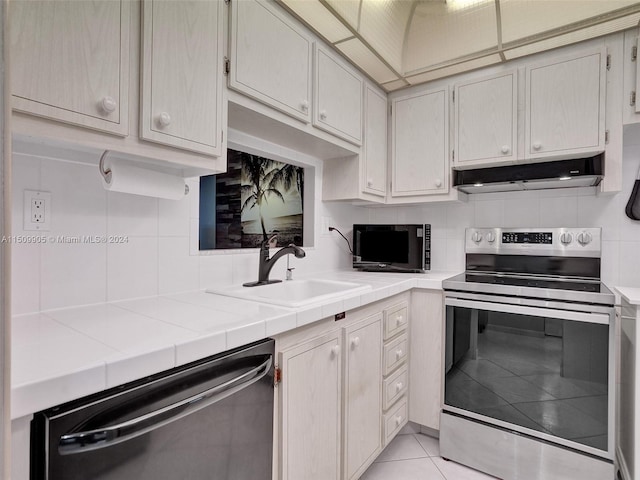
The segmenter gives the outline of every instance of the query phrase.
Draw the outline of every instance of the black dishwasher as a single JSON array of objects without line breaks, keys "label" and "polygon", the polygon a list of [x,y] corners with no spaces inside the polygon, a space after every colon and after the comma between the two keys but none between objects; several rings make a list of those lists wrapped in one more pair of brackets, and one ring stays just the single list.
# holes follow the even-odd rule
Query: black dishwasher
[{"label": "black dishwasher", "polygon": [[268,339],[68,403],[35,414],[31,426],[31,480],[150,480],[177,479],[200,480],[270,480],[272,475],[273,401],[273,368],[274,340]]}]

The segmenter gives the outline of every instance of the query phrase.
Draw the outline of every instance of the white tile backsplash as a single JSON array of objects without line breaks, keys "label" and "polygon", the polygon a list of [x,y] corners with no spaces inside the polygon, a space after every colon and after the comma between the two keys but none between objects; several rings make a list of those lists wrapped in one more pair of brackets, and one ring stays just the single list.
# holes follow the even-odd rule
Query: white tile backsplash
[{"label": "white tile backsplash", "polygon": [[155,198],[116,192],[108,192],[107,197],[107,225],[108,233],[113,235],[140,236],[158,236],[158,204],[159,200]]},{"label": "white tile backsplash", "polygon": [[40,274],[41,270],[40,266],[41,246],[36,244],[14,244],[12,247],[12,261],[13,267],[11,273],[12,301],[12,310],[14,314],[20,314],[36,312],[40,311]]},{"label": "white tile backsplash", "polygon": [[[536,227],[540,226],[540,200],[537,196],[521,196],[508,201],[508,208],[506,203],[503,210],[504,218],[502,225],[506,227]],[[484,202],[477,202],[476,207],[480,204]]]},{"label": "white tile backsplash", "polygon": [[138,297],[157,295],[159,290],[158,277],[159,273],[158,260],[158,237],[135,237],[131,236],[125,243],[113,243],[107,244],[107,301],[114,301]]},{"label": "white tile backsplash", "polygon": [[159,294],[165,294],[183,291],[197,290],[199,287],[199,257],[190,255],[189,250],[189,237],[159,237]]},{"label": "white tile backsplash", "polygon": [[159,200],[159,236],[189,236],[190,232],[191,197],[198,194],[198,190],[190,189],[190,193],[184,198],[178,201],[162,199]]},{"label": "white tile backsplash", "polygon": [[[490,199],[486,200],[479,198],[473,203],[475,207],[475,219],[474,226],[483,227],[502,226],[505,220],[504,215],[504,200]],[[478,197],[482,197],[479,194]],[[462,235],[461,238],[465,238]]]},{"label": "white tile backsplash", "polygon": [[[41,250],[41,264],[40,285],[41,297],[40,306],[41,310],[45,310],[105,302],[106,298],[107,271],[107,245],[103,243],[55,243],[42,245]],[[12,268],[21,268],[17,265]]]},{"label": "white tile backsplash", "polygon": [[57,161],[43,160],[41,168],[41,189],[51,193],[51,235],[80,236],[101,236],[107,234],[107,217],[106,213],[107,195],[103,188],[98,170],[95,166],[69,163]]},{"label": "white tile backsplash", "polygon": [[578,227],[578,196],[560,196],[558,197],[550,197],[540,198],[540,212],[544,222],[539,226],[550,227]]}]

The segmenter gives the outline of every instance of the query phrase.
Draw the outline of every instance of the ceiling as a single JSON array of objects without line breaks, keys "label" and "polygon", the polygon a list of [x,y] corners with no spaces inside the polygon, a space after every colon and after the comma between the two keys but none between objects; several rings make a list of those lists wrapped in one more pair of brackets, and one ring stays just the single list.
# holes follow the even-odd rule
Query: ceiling
[{"label": "ceiling", "polygon": [[640,1],[634,0],[277,0],[286,8],[358,66],[387,91],[391,91],[439,78],[482,67],[637,26],[640,19]]}]

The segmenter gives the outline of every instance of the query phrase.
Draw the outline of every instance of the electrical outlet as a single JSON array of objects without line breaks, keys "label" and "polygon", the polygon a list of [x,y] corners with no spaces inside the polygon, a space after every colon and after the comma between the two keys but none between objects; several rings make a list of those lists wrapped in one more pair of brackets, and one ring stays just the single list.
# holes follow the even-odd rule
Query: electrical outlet
[{"label": "electrical outlet", "polygon": [[51,223],[51,193],[38,191],[24,190],[23,218],[23,229],[26,231],[49,231]]}]

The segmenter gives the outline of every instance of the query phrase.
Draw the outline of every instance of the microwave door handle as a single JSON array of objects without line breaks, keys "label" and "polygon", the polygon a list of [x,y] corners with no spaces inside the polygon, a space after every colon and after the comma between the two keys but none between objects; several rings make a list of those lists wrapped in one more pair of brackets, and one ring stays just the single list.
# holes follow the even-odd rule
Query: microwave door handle
[{"label": "microwave door handle", "polygon": [[62,435],[59,441],[58,451],[60,455],[69,455],[96,450],[127,441],[187,416],[224,399],[244,389],[258,381],[265,376],[272,366],[272,358],[270,354],[266,361],[248,371],[212,388],[167,406],[138,417],[112,426],[81,432]]},{"label": "microwave door handle", "polygon": [[540,317],[545,317],[582,322],[608,325],[610,322],[609,316],[604,314],[590,313],[536,307],[513,304],[504,304],[481,301],[469,300],[453,298],[446,298],[445,302],[446,306],[458,307],[506,313],[528,315]]}]

